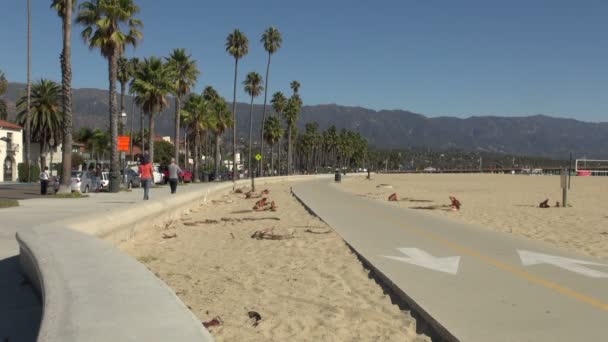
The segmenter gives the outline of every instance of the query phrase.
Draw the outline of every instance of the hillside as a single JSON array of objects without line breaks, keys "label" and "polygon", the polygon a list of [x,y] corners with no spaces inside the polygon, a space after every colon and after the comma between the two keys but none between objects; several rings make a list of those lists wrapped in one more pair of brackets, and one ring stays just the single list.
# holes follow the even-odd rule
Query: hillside
[{"label": "hillside", "polygon": [[[472,117],[464,119],[449,117],[441,117],[429,118],[419,114],[401,110],[388,110],[376,111],[359,107],[332,105],[304,106],[298,125],[301,130],[306,122],[317,121],[323,130],[331,125],[356,131],[368,138],[371,144],[381,148],[399,148],[409,146],[422,146],[438,149],[456,148],[457,149],[540,156],[563,159],[568,158],[570,151],[577,157],[599,158],[608,159],[608,123],[591,123],[570,119],[557,118],[541,115],[525,117]],[[74,89],[74,122],[77,127],[89,126],[102,128],[108,125],[108,98],[107,91],[98,89]],[[241,138],[248,134],[249,104],[238,103],[237,108],[238,133]],[[173,106],[158,117],[157,125],[158,133],[164,135],[171,135]],[[9,110],[14,116],[14,105],[17,94],[24,91],[24,85],[11,83],[6,95],[9,105]],[[254,132],[259,132],[259,123],[262,113],[262,106],[257,104],[254,108]],[[139,128],[139,115],[136,110],[135,129]],[[131,108],[131,99],[127,98],[127,113]]]}]

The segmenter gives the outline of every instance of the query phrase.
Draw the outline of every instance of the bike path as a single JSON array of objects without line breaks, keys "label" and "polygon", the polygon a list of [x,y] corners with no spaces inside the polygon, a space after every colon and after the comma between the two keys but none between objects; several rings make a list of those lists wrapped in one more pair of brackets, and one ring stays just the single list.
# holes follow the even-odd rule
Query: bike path
[{"label": "bike path", "polygon": [[412,302],[415,308],[441,328],[447,331],[446,338],[464,341],[602,341],[608,339],[608,261],[594,259],[552,247],[540,242],[520,238],[411,209],[400,208],[389,203],[366,199],[341,191],[340,184],[331,184],[326,181],[313,181],[293,185],[294,194],[342,236],[348,244]]}]

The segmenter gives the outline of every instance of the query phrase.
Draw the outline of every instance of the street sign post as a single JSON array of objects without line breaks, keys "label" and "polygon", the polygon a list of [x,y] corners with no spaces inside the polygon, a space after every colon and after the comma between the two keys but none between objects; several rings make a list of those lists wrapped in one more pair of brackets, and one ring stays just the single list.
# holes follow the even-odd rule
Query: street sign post
[{"label": "street sign post", "polygon": [[[252,190],[250,191],[254,192],[255,190],[255,184],[254,179],[255,177],[254,170],[250,165],[249,169],[251,181]],[[255,158],[259,166],[259,163],[262,158],[261,154],[257,153],[259,154],[256,154]]]},{"label": "street sign post", "polygon": [[125,152],[129,151],[130,141],[130,137],[128,136],[119,136],[118,139],[118,151],[122,151]]}]

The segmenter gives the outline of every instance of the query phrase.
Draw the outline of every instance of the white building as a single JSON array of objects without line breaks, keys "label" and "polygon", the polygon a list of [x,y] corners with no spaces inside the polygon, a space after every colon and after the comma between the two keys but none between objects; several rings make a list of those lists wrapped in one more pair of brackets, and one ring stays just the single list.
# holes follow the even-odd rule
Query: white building
[{"label": "white building", "polygon": [[17,181],[18,177],[18,164],[23,162],[23,154],[21,144],[23,140],[22,127],[6,121],[0,120],[0,162],[2,162],[2,166],[0,169],[0,182]]}]

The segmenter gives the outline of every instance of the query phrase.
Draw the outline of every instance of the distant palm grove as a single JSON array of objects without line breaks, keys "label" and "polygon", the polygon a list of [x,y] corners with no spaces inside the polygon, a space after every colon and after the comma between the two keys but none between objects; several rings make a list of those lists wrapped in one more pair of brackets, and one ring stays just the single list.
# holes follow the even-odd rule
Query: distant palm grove
[{"label": "distant palm grove", "polygon": [[[15,120],[25,128],[25,163],[30,165],[30,141],[39,143],[43,151],[47,150],[51,142],[62,143],[62,183],[60,192],[70,192],[70,172],[75,162],[71,161],[73,140],[84,145],[91,158],[102,159],[109,157],[110,191],[118,191],[121,168],[117,137],[125,134],[131,137],[131,145],[127,154],[131,160],[135,159],[134,147],[149,155],[154,162],[167,162],[168,157],[175,158],[181,165],[194,170],[194,181],[199,181],[204,171],[218,175],[231,171],[233,179],[255,173],[269,176],[282,174],[328,172],[338,167],[351,168],[364,166],[368,151],[367,141],[357,133],[336,130],[334,126],[323,132],[318,132],[318,124],[312,122],[307,124],[304,132],[297,132],[297,123],[303,104],[298,80],[279,86],[270,83],[271,57],[280,51],[283,41],[282,33],[275,27],[270,27],[261,33],[259,42],[267,53],[266,72],[250,71],[243,76],[239,71],[239,61],[248,56],[250,42],[245,32],[235,29],[227,35],[224,48],[228,57],[234,60],[232,99],[230,103],[210,85],[200,93],[193,92],[202,74],[198,64],[185,48],[176,48],[164,57],[152,56],[141,58],[126,56],[126,47],[139,45],[144,36],[144,24],[138,17],[141,8],[132,0],[51,0],[51,8],[60,18],[63,45],[59,60],[62,78],[60,84],[51,80],[42,79],[30,85],[30,47],[31,8],[28,0],[28,74],[27,91],[17,103],[18,114]],[[108,82],[108,126],[101,129],[84,128],[73,133],[71,47],[73,26],[84,44],[92,50],[98,51],[107,62]],[[160,145],[155,130],[156,117],[174,102],[174,128],[169,149],[162,147],[162,156],[156,152]],[[240,84],[250,99],[249,129],[241,140],[236,129],[237,89]],[[7,88],[7,79],[0,69],[0,119],[8,119],[7,105],[1,97]],[[261,117],[253,117],[254,102],[263,95],[263,112]],[[126,95],[132,96],[135,108],[126,108]],[[261,128],[259,134],[253,131],[253,121],[258,121]],[[130,113],[130,127],[124,122],[122,113]],[[224,138],[229,133],[231,148],[226,148]],[[40,159],[41,168],[46,166],[46,160]],[[139,120],[137,132],[133,126]]]}]

